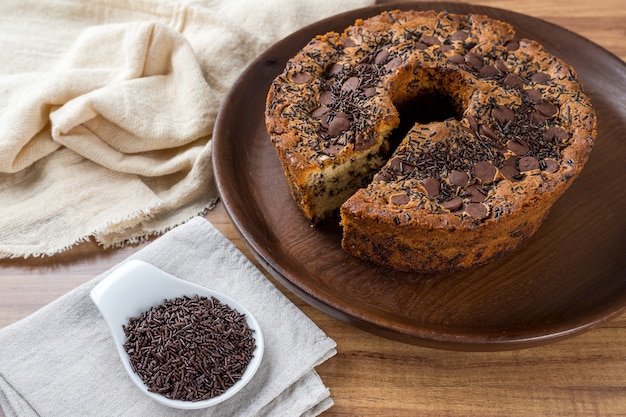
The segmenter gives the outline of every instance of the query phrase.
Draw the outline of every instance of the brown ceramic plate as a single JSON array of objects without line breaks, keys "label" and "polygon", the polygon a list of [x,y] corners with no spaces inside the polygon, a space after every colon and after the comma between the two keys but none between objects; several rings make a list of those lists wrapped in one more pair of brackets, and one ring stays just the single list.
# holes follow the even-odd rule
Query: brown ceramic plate
[{"label": "brown ceramic plate", "polygon": [[[264,53],[243,73],[224,103],[214,131],[214,168],[221,197],[238,232],[262,265],[289,289],[317,308],[333,316],[379,335],[423,346],[460,350],[504,350],[540,345],[574,335],[621,313],[626,307],[626,161],[626,65],[620,59],[586,39],[555,25],[527,16],[494,8],[452,3],[411,2],[376,6],[336,16],[309,26],[283,40]],[[445,10],[456,13],[481,13],[513,24],[521,37],[536,39],[576,68],[596,108],[599,121],[599,136],[589,161],[579,178],[557,203],[537,234],[515,253],[481,267],[459,272],[435,274],[403,273],[376,266],[353,258],[340,248],[341,231],[338,226],[311,227],[291,200],[286,182],[264,126],[264,105],[270,82],[284,67],[286,61],[316,35],[332,30],[341,31],[358,18],[365,18],[391,8]]]}]

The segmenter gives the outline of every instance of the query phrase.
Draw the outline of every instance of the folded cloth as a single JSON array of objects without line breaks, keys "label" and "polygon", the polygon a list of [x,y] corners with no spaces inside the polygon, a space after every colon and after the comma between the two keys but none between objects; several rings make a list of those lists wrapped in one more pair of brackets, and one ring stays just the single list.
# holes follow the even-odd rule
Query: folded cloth
[{"label": "folded cloth", "polygon": [[104,246],[116,246],[161,233],[213,207],[218,197],[211,164],[211,136],[215,118],[224,97],[246,65],[273,43],[306,24],[343,11],[369,5],[374,0],[316,0],[270,0],[190,1],[144,0],[7,0],[0,2],[0,258],[53,255],[91,237]]},{"label": "folded cloth", "polygon": [[109,271],[84,284],[28,317],[0,330],[0,404],[7,416],[186,416],[315,416],[333,405],[329,392],[313,368],[335,354],[335,342],[325,334],[275,287],[241,252],[204,218],[197,217],[165,234],[129,258],[144,260],[173,275],[228,295],[244,304],[257,319],[265,337],[265,350],[261,366],[250,383],[234,397],[212,408],[194,411],[178,411],[161,405],[143,395],[134,385],[124,369],[104,320],[90,298],[89,292]]}]

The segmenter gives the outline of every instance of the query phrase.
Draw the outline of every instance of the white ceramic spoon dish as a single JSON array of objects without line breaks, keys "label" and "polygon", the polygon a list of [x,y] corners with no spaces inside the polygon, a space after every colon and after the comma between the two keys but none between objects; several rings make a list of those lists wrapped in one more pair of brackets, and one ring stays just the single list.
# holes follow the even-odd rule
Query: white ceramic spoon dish
[{"label": "white ceramic spoon dish", "polygon": [[[231,398],[249,382],[260,366],[264,349],[264,340],[259,324],[250,312],[240,303],[225,295],[175,277],[143,261],[131,260],[121,265],[94,287],[89,295],[98,308],[107,323],[123,364],[131,379],[143,393],[161,404],[178,409],[198,409],[210,407]],[[132,369],[129,356],[123,348],[126,338],[122,326],[127,324],[130,318],[138,316],[143,312],[168,300],[184,296],[192,297],[197,294],[202,297],[214,297],[244,315],[249,328],[253,330],[256,346],[254,354],[240,380],[222,394],[206,400],[194,401],[173,400],[156,393],[150,392],[139,376]]]}]

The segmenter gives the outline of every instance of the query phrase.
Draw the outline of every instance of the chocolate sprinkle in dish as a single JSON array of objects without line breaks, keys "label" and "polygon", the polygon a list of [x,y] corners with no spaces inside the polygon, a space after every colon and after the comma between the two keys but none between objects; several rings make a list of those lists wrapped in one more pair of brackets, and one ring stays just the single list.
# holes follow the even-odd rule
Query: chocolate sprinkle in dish
[{"label": "chocolate sprinkle in dish", "polygon": [[127,338],[123,349],[128,353],[133,370],[137,373],[151,392],[160,394],[170,399],[196,402],[214,398],[224,393],[240,379],[253,356],[256,345],[252,330],[248,326],[244,315],[213,297],[209,298],[196,295],[192,297],[184,296],[169,300],[130,319],[123,329]]}]

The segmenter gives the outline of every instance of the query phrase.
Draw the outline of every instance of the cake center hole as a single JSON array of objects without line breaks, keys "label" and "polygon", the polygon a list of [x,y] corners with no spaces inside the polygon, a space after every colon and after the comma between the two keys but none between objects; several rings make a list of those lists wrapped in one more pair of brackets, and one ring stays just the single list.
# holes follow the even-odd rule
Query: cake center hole
[{"label": "cake center hole", "polygon": [[461,120],[463,116],[461,111],[455,103],[454,98],[442,91],[428,91],[416,95],[400,103],[396,104],[400,119],[400,125],[392,132],[391,142],[395,144],[399,143],[416,123],[422,124],[426,124],[434,122],[441,122],[453,118],[457,120]]}]

